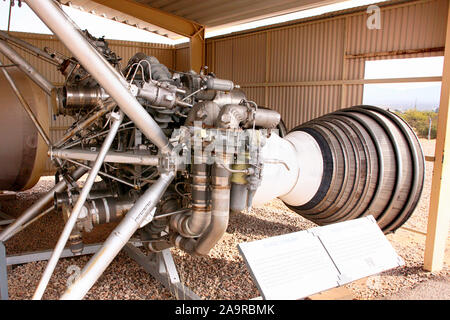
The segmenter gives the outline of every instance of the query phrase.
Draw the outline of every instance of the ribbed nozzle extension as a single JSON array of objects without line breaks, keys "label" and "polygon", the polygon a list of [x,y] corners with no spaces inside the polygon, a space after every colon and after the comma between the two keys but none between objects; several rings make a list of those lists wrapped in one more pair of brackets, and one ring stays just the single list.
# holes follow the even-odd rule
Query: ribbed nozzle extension
[{"label": "ribbed nozzle extension", "polygon": [[406,122],[393,113],[373,106],[358,106],[331,113],[298,126],[291,131],[303,131],[314,137],[321,149],[324,169],[320,186],[313,198],[305,204],[298,206],[287,205],[296,212],[319,225],[324,225],[371,215],[375,218],[384,233],[393,232],[406,222],[413,212],[419,200],[423,188],[424,178],[424,157],[418,138]]}]

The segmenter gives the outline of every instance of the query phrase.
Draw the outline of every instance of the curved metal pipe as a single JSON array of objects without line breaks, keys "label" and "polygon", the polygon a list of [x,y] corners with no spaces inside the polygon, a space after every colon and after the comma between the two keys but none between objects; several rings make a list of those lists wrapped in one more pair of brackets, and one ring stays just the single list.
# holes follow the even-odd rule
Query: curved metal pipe
[{"label": "curved metal pipe", "polygon": [[215,125],[220,128],[224,128],[228,129],[233,128],[238,128],[240,124],[248,120],[250,113],[250,109],[246,106],[231,104],[229,104],[222,107],[217,118]]},{"label": "curved metal pipe", "polygon": [[212,201],[211,222],[206,230],[197,241],[195,247],[195,253],[199,255],[207,255],[209,252],[224,235],[228,225],[230,206],[230,178],[231,174],[221,166],[214,164],[212,172],[212,186],[211,197]]},{"label": "curved metal pipe", "polygon": [[170,221],[172,228],[178,231],[183,237],[195,237],[201,235],[210,223],[211,217],[211,209],[209,204],[208,179],[208,165],[204,163],[202,164],[193,164],[192,181],[192,214],[188,215],[181,213],[173,216]]}]

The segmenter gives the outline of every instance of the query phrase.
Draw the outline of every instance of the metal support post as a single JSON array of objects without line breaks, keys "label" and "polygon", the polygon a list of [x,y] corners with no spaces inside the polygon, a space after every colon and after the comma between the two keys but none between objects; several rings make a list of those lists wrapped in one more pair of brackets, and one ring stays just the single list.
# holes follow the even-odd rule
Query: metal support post
[{"label": "metal support post", "polygon": [[7,273],[6,252],[4,244],[0,240],[0,300],[8,300],[8,286]]},{"label": "metal support post", "polygon": [[67,241],[69,238],[73,228],[77,221],[79,215],[92,187],[103,162],[107,152],[113,142],[120,125],[124,117],[123,113],[121,112],[117,114],[113,113],[110,115],[112,123],[111,129],[101,147],[94,164],[90,171],[85,183],[75,204],[68,220],[57,243],[55,248],[39,283],[34,296],[33,297],[34,300],[41,298],[47,286],[51,276]]},{"label": "metal support post", "polygon": [[[13,236],[20,230],[22,230],[23,225],[27,223],[38,215],[44,208],[49,202],[53,200],[55,192],[60,192],[67,187],[67,182],[63,179],[58,183],[43,196],[38,200],[31,206],[26,210],[12,223],[4,230],[0,234],[0,241],[4,242]],[[87,171],[83,168],[77,168],[72,174],[72,178],[76,181]]]},{"label": "metal support post", "polygon": [[[449,126],[450,120],[450,59],[450,20],[447,21],[446,42],[442,79],[440,103],[438,117],[437,136],[435,150],[435,157],[432,180],[426,240],[425,244],[424,261],[424,269],[428,271],[440,271],[444,266],[445,254],[448,237],[448,233],[450,222],[450,197],[448,196],[450,191],[450,159],[449,155],[450,149],[450,130]],[[447,18],[450,19],[450,7]]]},{"label": "metal support post", "polygon": [[117,255],[127,243],[136,230],[142,227],[153,219],[155,208],[165,191],[175,176],[175,172],[168,172],[160,175],[160,178],[149,188],[145,192],[135,203],[118,225],[110,234],[99,251],[90,260],[83,269],[80,275],[77,279],[66,291],[61,298],[63,300],[69,300],[82,299]]}]

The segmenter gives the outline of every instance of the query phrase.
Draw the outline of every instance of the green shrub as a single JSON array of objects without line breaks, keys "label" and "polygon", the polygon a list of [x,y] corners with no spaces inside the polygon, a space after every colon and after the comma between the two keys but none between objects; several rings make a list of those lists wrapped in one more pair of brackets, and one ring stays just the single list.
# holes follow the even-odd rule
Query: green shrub
[{"label": "green shrub", "polygon": [[432,121],[431,127],[430,138],[435,140],[437,131],[437,123],[438,113],[431,111],[422,111],[411,109],[403,112],[399,111],[394,112],[406,121],[415,131],[419,138],[428,138],[429,124],[430,117]]}]

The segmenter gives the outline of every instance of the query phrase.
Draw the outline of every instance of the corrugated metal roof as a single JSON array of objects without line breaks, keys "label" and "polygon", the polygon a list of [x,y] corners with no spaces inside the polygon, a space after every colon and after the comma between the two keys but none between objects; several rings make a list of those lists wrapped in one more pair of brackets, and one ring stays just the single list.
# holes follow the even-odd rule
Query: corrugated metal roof
[{"label": "corrugated metal roof", "polygon": [[222,25],[240,23],[279,15],[332,3],[343,2],[338,0],[279,0],[275,1],[271,0],[210,0],[206,1],[202,0],[135,0],[138,2],[182,17],[199,23],[209,27],[214,27]]},{"label": "corrugated metal roof", "polygon": [[[293,12],[345,1],[346,0],[279,0],[275,1],[271,0],[229,0],[227,1],[219,0],[136,0],[134,2],[146,5],[150,7],[158,9],[204,25],[208,28],[214,27],[214,29],[229,26],[276,16]],[[182,36],[134,17],[89,0],[57,0],[62,4],[74,7],[83,11],[117,21],[176,40],[182,38]]]}]

